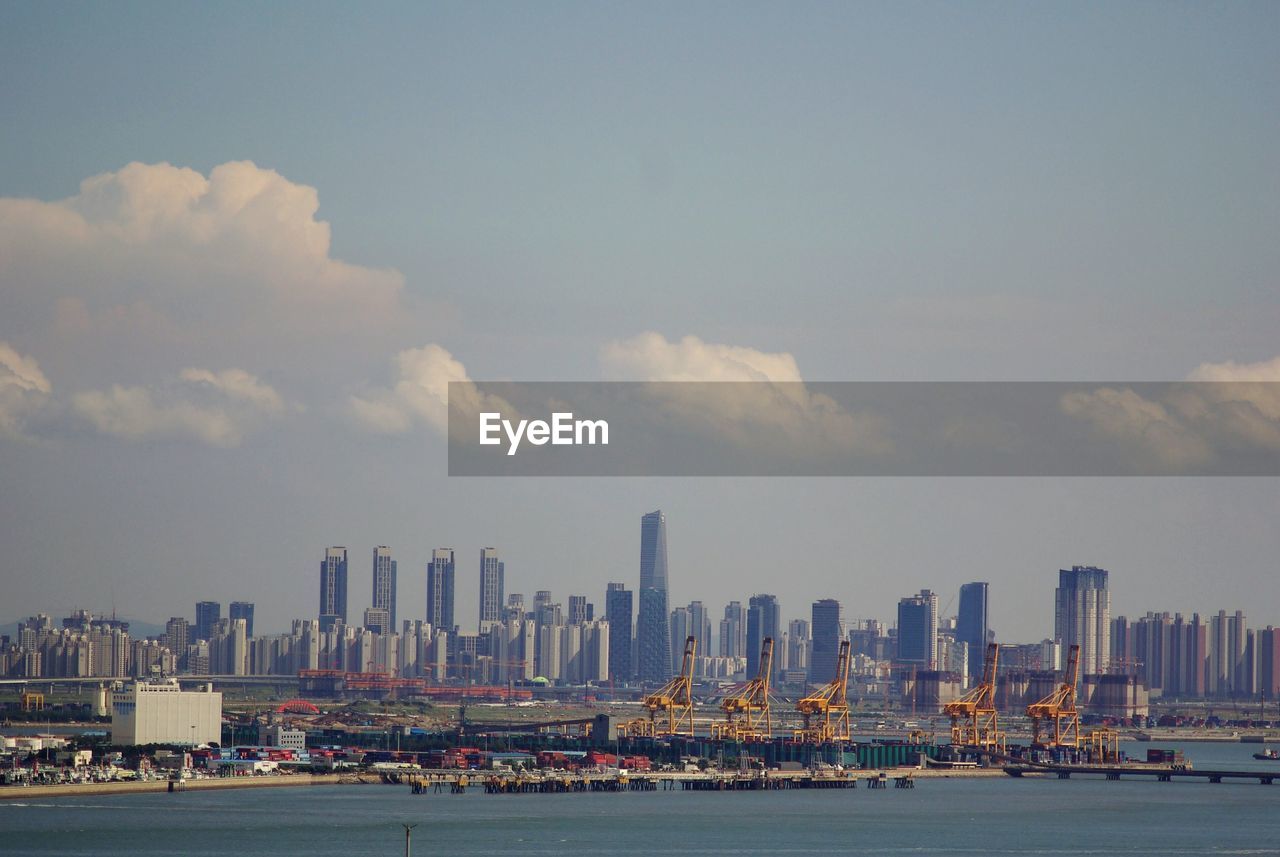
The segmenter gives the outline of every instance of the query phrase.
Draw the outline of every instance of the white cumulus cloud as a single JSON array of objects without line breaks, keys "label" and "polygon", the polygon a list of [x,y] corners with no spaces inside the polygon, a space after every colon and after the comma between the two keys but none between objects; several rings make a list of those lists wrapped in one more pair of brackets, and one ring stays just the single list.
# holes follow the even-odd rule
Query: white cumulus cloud
[{"label": "white cumulus cloud", "polygon": [[303,366],[325,354],[324,330],[342,329],[345,341],[384,334],[405,317],[401,305],[403,278],[397,271],[353,265],[331,257],[330,225],[317,219],[318,191],[248,161],[223,163],[208,174],[168,164],[134,164],[84,180],[75,196],[56,201],[0,197],[0,290],[7,296],[0,331],[39,331],[63,351],[74,353],[81,366],[106,365],[108,372],[143,359],[167,358],[171,365],[226,363],[248,346],[281,362],[294,357]]},{"label": "white cumulus cloud", "polygon": [[281,416],[287,410],[283,398],[271,387],[244,370],[232,369],[216,372],[200,369],[183,370],[175,387],[159,391],[137,386],[112,385],[109,389],[79,392],[71,397],[72,411],[103,434],[134,441],[156,438],[194,439],[209,445],[226,448],[238,446],[247,434],[258,428],[267,420]]},{"label": "white cumulus cloud", "polygon": [[656,332],[646,332],[629,339],[611,342],[602,347],[600,354],[602,368],[608,380],[671,382],[749,381],[802,382],[798,366],[793,356],[786,352],[770,353],[747,347],[708,343],[695,336],[686,336],[677,342],[672,342]]},{"label": "white cumulus cloud", "polygon": [[0,433],[13,436],[22,435],[26,420],[46,403],[52,391],[51,385],[34,358],[22,355],[7,342],[0,340]]},{"label": "white cumulus cloud", "polygon": [[273,415],[282,413],[285,408],[283,399],[273,388],[246,371],[238,369],[230,369],[217,372],[201,369],[189,368],[180,372],[180,379],[189,383],[206,385],[232,399],[249,403],[264,413]]},{"label": "white cumulus cloud", "polygon": [[770,353],[744,346],[710,343],[691,335],[674,342],[655,332],[646,332],[632,338],[608,343],[599,351],[602,370],[608,380],[649,382],[648,393],[666,415],[696,430],[744,448],[812,458],[850,454],[882,454],[892,450],[885,419],[872,413],[849,413],[828,395],[811,390],[804,382],[794,356],[785,352]]},{"label": "white cumulus cloud", "polygon": [[464,365],[440,345],[432,343],[421,347],[402,350],[394,357],[395,380],[392,386],[375,388],[348,398],[347,413],[360,427],[382,434],[401,434],[423,426],[446,434],[448,425],[450,382],[462,382],[453,387],[455,395],[463,398],[454,405],[468,413],[480,411],[481,407],[513,415],[515,410],[500,399],[479,392],[468,376]]},{"label": "white cumulus cloud", "polygon": [[1232,361],[1200,364],[1188,377],[1189,383],[1161,385],[1158,402],[1128,388],[1105,387],[1065,394],[1058,403],[1066,415],[1088,421],[1101,434],[1126,443],[1135,455],[1145,457],[1163,470],[1173,472],[1208,465],[1222,453],[1273,454],[1280,449],[1280,357],[1267,361],[1243,365]]}]

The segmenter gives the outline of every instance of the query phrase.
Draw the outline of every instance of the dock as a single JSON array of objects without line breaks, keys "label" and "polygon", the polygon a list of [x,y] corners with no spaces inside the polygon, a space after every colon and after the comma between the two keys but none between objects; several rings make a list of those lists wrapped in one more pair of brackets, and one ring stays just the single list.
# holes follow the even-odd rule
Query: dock
[{"label": "dock", "polygon": [[409,777],[407,781],[414,794],[461,794],[471,789],[482,789],[485,794],[556,794],[598,792],[676,791],[770,791],[804,789],[856,789],[860,785],[869,789],[914,789],[917,771],[887,773],[882,771],[780,771],[760,772],[655,772],[619,774],[614,773],[470,774],[466,773]]},{"label": "dock", "polygon": [[1256,781],[1264,785],[1271,785],[1280,775],[1280,771],[1256,771],[1205,769],[1195,769],[1183,766],[1167,767],[1112,765],[1081,765],[1023,764],[1005,766],[1004,772],[1013,777],[1036,776],[1055,776],[1059,779],[1068,779],[1075,775],[1088,775],[1101,776],[1108,780],[1116,781],[1124,777],[1139,777],[1152,778],[1160,782],[1172,782],[1175,778],[1186,779],[1204,779],[1211,783],[1220,783],[1231,780]]}]

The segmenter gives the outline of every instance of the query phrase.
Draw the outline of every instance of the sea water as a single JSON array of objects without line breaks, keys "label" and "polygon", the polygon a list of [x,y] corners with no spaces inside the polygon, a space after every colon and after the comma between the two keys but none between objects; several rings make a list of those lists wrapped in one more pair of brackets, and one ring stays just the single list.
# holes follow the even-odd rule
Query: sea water
[{"label": "sea water", "polygon": [[[1280,785],[1262,786],[1257,781],[1160,783],[1149,777],[1112,781],[1078,776],[1066,781],[1052,778],[919,779],[914,790],[804,790],[761,792],[648,792],[504,795],[431,793],[414,796],[407,786],[319,786],[0,801],[0,855],[31,855],[402,855],[405,823],[415,824],[411,846],[415,855],[583,854],[800,855],[842,853],[897,855],[1280,854]],[[1199,768],[1280,769],[1280,764],[1251,760],[1259,745],[1187,745],[1182,747]],[[1126,746],[1135,756],[1145,745]]]}]

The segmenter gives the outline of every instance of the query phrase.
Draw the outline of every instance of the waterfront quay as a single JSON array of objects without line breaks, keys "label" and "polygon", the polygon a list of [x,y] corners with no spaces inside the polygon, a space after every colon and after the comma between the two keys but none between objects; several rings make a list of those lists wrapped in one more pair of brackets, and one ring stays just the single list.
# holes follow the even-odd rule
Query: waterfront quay
[{"label": "waterfront quay", "polygon": [[1280,771],[1195,769],[1184,766],[1110,765],[1009,765],[1004,768],[1004,772],[1013,777],[1036,776],[1055,776],[1059,779],[1069,779],[1073,775],[1088,775],[1103,776],[1106,780],[1118,781],[1123,776],[1136,776],[1153,777],[1160,782],[1172,782],[1175,778],[1186,779],[1204,779],[1211,783],[1220,783],[1230,780],[1255,780],[1264,785],[1271,785],[1280,775]]},{"label": "waterfront quay", "polygon": [[350,776],[333,774],[290,774],[286,775],[196,778],[182,780],[156,779],[141,781],[128,781],[0,786],[0,800],[29,800],[35,798],[48,798],[180,792],[209,791],[232,789],[317,786],[323,786],[356,783],[356,779]]},{"label": "waterfront quay", "polygon": [[1004,773],[1000,768],[968,768],[951,770],[913,769],[839,771],[823,770],[810,771],[686,772],[607,773],[557,772],[534,774],[496,774],[468,773],[426,774],[388,772],[382,775],[382,782],[408,786],[414,794],[459,794],[478,789],[487,794],[554,794],[598,792],[657,791],[767,791],[805,789],[902,788],[913,788],[917,779],[1002,777]]}]

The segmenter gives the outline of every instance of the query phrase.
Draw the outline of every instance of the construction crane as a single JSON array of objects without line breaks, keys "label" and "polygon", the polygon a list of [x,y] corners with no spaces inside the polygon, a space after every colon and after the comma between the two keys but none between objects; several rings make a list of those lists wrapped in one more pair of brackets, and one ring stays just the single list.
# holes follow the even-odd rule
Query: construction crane
[{"label": "construction crane", "polygon": [[[1081,743],[1079,711],[1076,706],[1079,663],[1079,645],[1072,644],[1069,650],[1068,666],[1064,680],[1053,693],[1041,700],[1028,706],[1025,714],[1032,720],[1033,746],[1066,747],[1079,748]],[[1042,736],[1042,721],[1052,721],[1052,734]]]},{"label": "construction crane", "polygon": [[850,725],[847,687],[850,664],[850,644],[847,639],[840,642],[835,675],[831,681],[810,695],[798,700],[796,708],[803,718],[803,728],[794,731],[795,740],[818,744],[834,741],[850,741]]},{"label": "construction crane", "polygon": [[741,741],[771,740],[772,731],[769,695],[774,641],[770,636],[763,640],[758,672],[740,691],[725,698],[720,705],[726,716],[725,722],[712,724],[712,737]]},{"label": "construction crane", "polygon": [[[623,725],[622,731],[626,736],[635,737],[643,736],[654,737],[661,735],[694,735],[693,708],[691,690],[696,652],[696,637],[690,636],[686,638],[680,674],[673,678],[658,690],[644,697],[643,704],[648,711],[648,719],[640,718]],[[665,724],[660,724],[658,718],[659,711],[666,715]]]},{"label": "construction crane", "polygon": [[986,648],[983,673],[980,683],[958,699],[946,704],[943,710],[951,719],[951,741],[953,745],[974,746],[993,751],[1003,751],[1003,734],[999,732],[995,698],[996,676],[1000,645],[991,642]]}]

